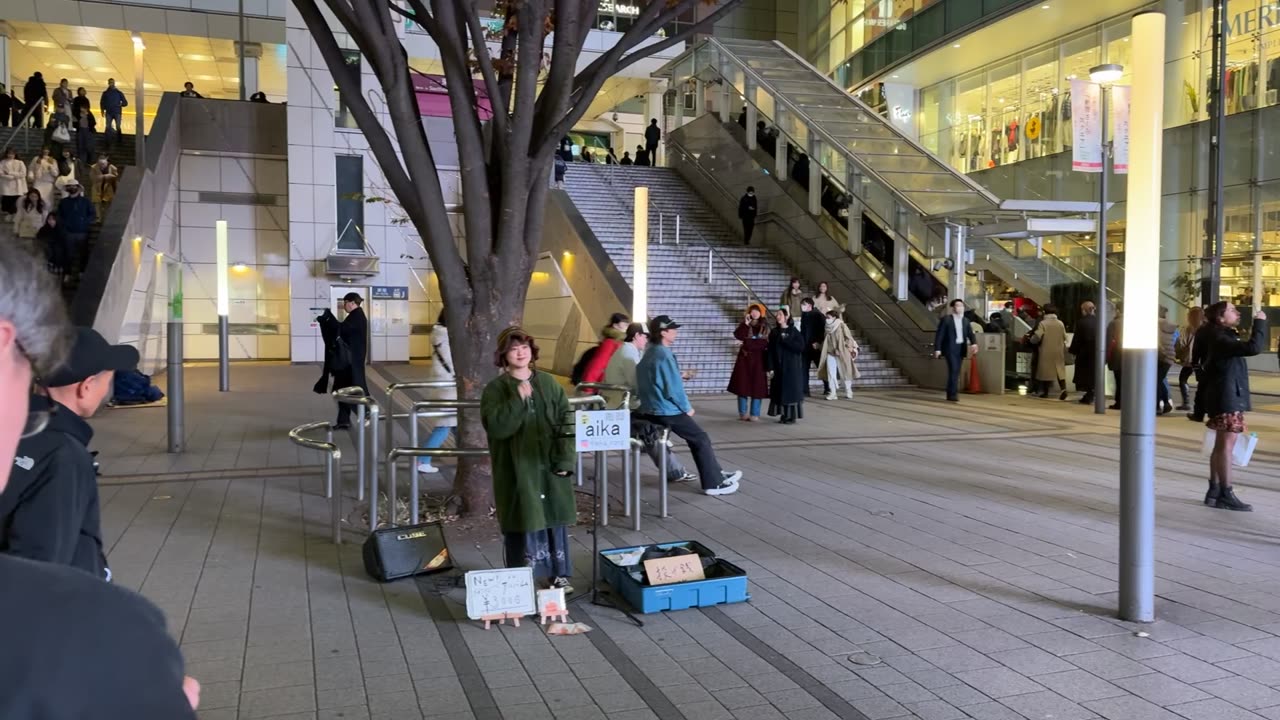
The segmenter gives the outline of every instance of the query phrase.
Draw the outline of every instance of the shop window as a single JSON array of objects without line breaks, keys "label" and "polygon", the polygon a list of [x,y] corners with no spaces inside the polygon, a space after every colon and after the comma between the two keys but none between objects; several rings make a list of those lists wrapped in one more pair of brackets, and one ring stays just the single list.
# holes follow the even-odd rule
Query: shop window
[{"label": "shop window", "polygon": [[[335,83],[334,90],[336,98],[335,127],[347,129],[356,129],[357,125],[355,120],[344,100],[341,92]],[[348,76],[353,79],[357,87],[361,87],[361,57],[358,50],[343,50],[344,66]]]},{"label": "shop window", "polygon": [[985,157],[989,154],[986,149],[989,143],[987,111],[987,89],[985,73],[979,72],[960,78],[957,82],[956,101],[952,127],[953,131],[955,154],[952,159],[952,164],[963,172],[974,172],[986,166]]},{"label": "shop window", "polygon": [[1052,47],[1028,55],[1023,60],[1022,137],[1024,146],[1021,153],[1022,159],[1031,159],[1059,152],[1063,144],[1063,138],[1070,133],[1069,124],[1062,119],[1061,94],[1063,77],[1059,70],[1058,48]]},{"label": "shop window", "polygon": [[336,212],[338,239],[337,244],[338,250],[363,251],[365,246],[364,235],[364,209],[363,156],[355,156],[337,155],[335,159]]},{"label": "shop window", "polygon": [[1008,62],[993,68],[989,75],[988,120],[988,144],[985,166],[991,167],[1017,162],[1021,157],[1024,148],[1022,140],[1021,76],[1019,64],[1015,62]]}]

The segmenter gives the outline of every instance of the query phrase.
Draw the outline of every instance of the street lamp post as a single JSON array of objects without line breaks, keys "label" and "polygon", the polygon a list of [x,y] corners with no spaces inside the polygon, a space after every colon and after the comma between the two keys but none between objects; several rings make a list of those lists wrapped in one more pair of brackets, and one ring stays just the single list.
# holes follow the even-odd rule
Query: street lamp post
[{"label": "street lamp post", "polygon": [[1091,68],[1090,73],[1091,80],[1100,86],[1100,111],[1101,123],[1100,138],[1102,153],[1102,169],[1100,175],[1100,201],[1097,228],[1098,278],[1098,290],[1094,388],[1095,414],[1105,414],[1106,410],[1107,290],[1107,218],[1110,170],[1113,157],[1113,141],[1108,137],[1109,123],[1108,112],[1112,84],[1123,76],[1123,66],[1116,64],[1105,64]]},{"label": "street lamp post", "polygon": [[1133,16],[1133,62],[1130,121],[1130,150],[1126,215],[1126,269],[1124,301],[1122,365],[1124,378],[1121,421],[1119,523],[1119,617],[1130,622],[1154,622],[1155,420],[1156,357],[1159,337],[1158,326],[1165,40],[1165,15],[1158,12],[1142,12]]},{"label": "street lamp post", "polygon": [[145,44],[141,35],[136,33],[131,36],[134,48],[135,86],[135,166],[139,172],[145,172],[144,102],[145,98],[144,77],[145,64],[144,59]]}]

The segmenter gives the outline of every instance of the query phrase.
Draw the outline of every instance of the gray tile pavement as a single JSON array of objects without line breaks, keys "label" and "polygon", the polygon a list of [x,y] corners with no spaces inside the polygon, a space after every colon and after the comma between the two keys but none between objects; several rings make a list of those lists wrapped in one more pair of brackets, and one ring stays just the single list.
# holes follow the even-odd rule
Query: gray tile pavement
[{"label": "gray tile pavement", "polygon": [[[233,367],[233,394],[211,388],[212,368],[188,371],[190,452],[177,458],[163,454],[164,409],[109,410],[94,422],[103,462],[103,519],[110,560],[119,582],[144,593],[164,609],[193,674],[205,683],[205,718],[644,718],[683,719],[1046,718],[1280,718],[1280,569],[1270,517],[1280,510],[1280,468],[1266,451],[1237,480],[1256,513],[1233,516],[1198,503],[1204,470],[1197,426],[1173,417],[1159,421],[1157,560],[1158,623],[1142,627],[1115,620],[1117,442],[1115,413],[1100,419],[1072,404],[1016,398],[967,398],[957,407],[922,392],[863,393],[853,402],[813,402],[797,426],[736,424],[731,398],[700,398],[698,418],[714,436],[723,463],[747,472],[741,493],[712,499],[675,487],[669,519],[654,517],[656,494],[647,486],[643,534],[616,523],[599,537],[603,547],[673,539],[699,540],[742,565],[751,575],[749,604],[647,617],[642,629],[607,609],[575,604],[573,615],[597,628],[586,636],[548,637],[533,623],[487,631],[464,619],[461,593],[432,579],[377,585],[364,576],[355,532],[341,548],[329,543],[318,458],[287,444],[287,428],[329,416],[328,399],[310,393],[315,368],[269,365]],[[488,567],[501,555],[494,546],[454,543],[455,560],[465,568]],[[591,534],[581,525],[572,533],[579,586],[586,586]],[[853,653],[872,654],[873,666],[849,662]],[[1258,426],[1280,423],[1264,408]],[[402,377],[418,367],[389,370]]]}]

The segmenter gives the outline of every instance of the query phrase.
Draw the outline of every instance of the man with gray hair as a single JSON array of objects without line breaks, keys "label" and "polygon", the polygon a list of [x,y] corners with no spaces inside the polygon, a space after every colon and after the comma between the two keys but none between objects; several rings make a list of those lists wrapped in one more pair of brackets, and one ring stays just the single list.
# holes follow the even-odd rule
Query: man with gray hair
[{"label": "man with gray hair", "polygon": [[[0,718],[100,718],[106,720],[149,718],[194,719],[200,686],[192,678],[184,678],[182,658],[175,643],[166,632],[161,611],[141,596],[71,567],[0,555],[0,616],[4,624],[4,638],[0,645]],[[64,308],[40,260],[15,243],[0,243],[0,396],[7,398],[0,406],[0,494],[4,491],[15,463],[19,439],[40,433],[51,420],[47,409],[30,410],[29,393],[32,387],[41,388],[41,379],[57,371],[67,355],[70,335]]]}]

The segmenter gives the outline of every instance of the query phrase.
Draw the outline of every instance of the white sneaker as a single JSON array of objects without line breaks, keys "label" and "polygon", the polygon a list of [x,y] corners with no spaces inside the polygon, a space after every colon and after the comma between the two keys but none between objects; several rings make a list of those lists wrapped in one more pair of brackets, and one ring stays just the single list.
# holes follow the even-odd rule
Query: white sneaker
[{"label": "white sneaker", "polygon": [[428,462],[423,461],[418,463],[417,468],[418,472],[430,474],[431,473],[439,473],[439,468]]},{"label": "white sneaker", "polygon": [[724,482],[736,485],[739,484],[743,474],[741,470],[735,470],[737,471],[728,472],[722,471],[722,477],[724,478]]},{"label": "white sneaker", "polygon": [[825,399],[829,401],[832,401],[837,400],[837,395],[833,392],[826,395],[825,394]]},{"label": "white sneaker", "polygon": [[704,494],[711,496],[729,495],[737,492],[740,486],[735,482],[731,483],[726,481],[716,487],[704,490]]}]

